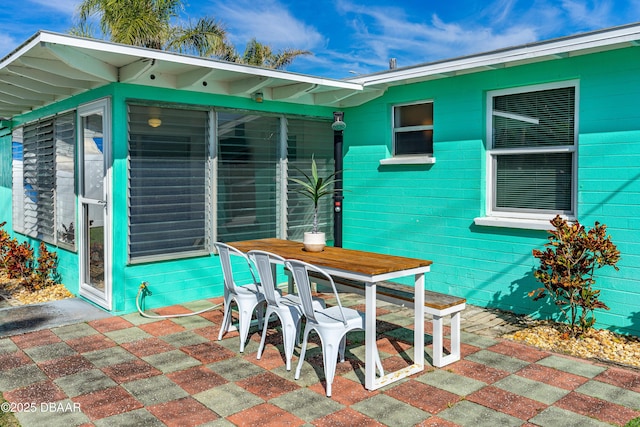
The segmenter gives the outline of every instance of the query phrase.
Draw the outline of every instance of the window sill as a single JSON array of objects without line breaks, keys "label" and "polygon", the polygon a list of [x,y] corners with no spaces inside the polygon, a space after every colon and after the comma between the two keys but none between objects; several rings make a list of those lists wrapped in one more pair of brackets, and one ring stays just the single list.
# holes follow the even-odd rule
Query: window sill
[{"label": "window sill", "polygon": [[426,155],[417,155],[413,156],[401,156],[382,159],[380,161],[380,165],[405,165],[428,164],[432,164],[436,163],[436,158],[432,156]]},{"label": "window sill", "polygon": [[543,230],[545,231],[553,229],[553,227],[548,220],[536,219],[515,218],[497,217],[479,217],[474,219],[474,224],[480,226],[511,228],[535,230]]}]

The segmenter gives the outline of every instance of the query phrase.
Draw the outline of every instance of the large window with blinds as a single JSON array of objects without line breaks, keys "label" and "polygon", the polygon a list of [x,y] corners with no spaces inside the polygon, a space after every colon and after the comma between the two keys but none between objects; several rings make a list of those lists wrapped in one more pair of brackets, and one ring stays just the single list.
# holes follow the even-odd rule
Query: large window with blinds
[{"label": "large window with blinds", "polygon": [[209,148],[207,111],[152,107],[141,105],[129,105],[129,250],[131,259],[146,260],[170,256],[175,258],[196,253],[207,253],[207,209],[206,196]]},{"label": "large window with blinds", "polygon": [[575,196],[577,133],[576,105],[577,101],[577,84],[565,82],[561,84],[543,85],[512,90],[493,91],[488,94],[489,132],[490,149],[489,150],[488,186],[489,214],[496,216],[530,218],[548,218],[558,214],[573,217],[575,210]]},{"label": "large window with blinds", "polygon": [[[137,262],[176,258],[209,253],[215,240],[228,242],[240,240],[276,237],[293,239],[300,238],[310,223],[311,205],[291,188],[288,176],[299,172],[294,168],[309,169],[312,154],[323,171],[333,172],[333,135],[329,120],[318,120],[239,110],[202,110],[132,104],[129,108],[129,253],[132,262]],[[321,217],[324,232],[332,236],[330,201],[325,199]]]},{"label": "large window with blinds", "polygon": [[13,226],[15,231],[59,246],[75,249],[75,175],[74,171],[75,143],[75,113],[71,112],[35,121],[14,130],[12,135],[13,175]]}]

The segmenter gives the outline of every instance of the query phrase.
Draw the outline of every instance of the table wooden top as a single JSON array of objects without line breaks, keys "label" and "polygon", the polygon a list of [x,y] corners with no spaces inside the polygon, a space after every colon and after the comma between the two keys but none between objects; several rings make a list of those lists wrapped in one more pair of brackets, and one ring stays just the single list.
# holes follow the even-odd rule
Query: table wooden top
[{"label": "table wooden top", "polygon": [[374,276],[401,271],[427,267],[431,265],[433,261],[355,250],[326,246],[322,252],[309,252],[303,249],[303,243],[275,238],[264,239],[241,241],[227,243],[243,252],[251,250],[261,250],[271,252],[286,258],[300,260],[321,267],[354,272],[370,276]]}]

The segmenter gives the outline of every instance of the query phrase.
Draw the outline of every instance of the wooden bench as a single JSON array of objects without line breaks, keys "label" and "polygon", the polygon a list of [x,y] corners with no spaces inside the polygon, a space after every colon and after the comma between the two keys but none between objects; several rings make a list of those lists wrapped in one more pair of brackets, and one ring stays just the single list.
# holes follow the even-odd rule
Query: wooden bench
[{"label": "wooden bench", "polygon": [[[466,299],[436,292],[425,290],[424,306],[425,312],[432,315],[433,335],[433,366],[441,367],[460,360],[460,312],[466,308]],[[377,299],[413,308],[414,294],[414,287],[390,282],[378,282],[376,288]],[[337,290],[364,294],[364,284],[360,282],[334,277]],[[443,338],[444,322],[445,316],[450,316],[451,346],[449,354],[445,355]],[[318,279],[318,284],[323,283],[322,279]]]}]

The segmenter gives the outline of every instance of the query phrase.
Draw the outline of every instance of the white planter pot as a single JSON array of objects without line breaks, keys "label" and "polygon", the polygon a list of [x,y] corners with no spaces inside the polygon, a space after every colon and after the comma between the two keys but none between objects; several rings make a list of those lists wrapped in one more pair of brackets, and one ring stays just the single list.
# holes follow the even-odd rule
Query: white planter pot
[{"label": "white planter pot", "polygon": [[314,232],[305,232],[303,240],[304,250],[311,252],[322,252],[326,244],[325,232],[312,233]]}]

